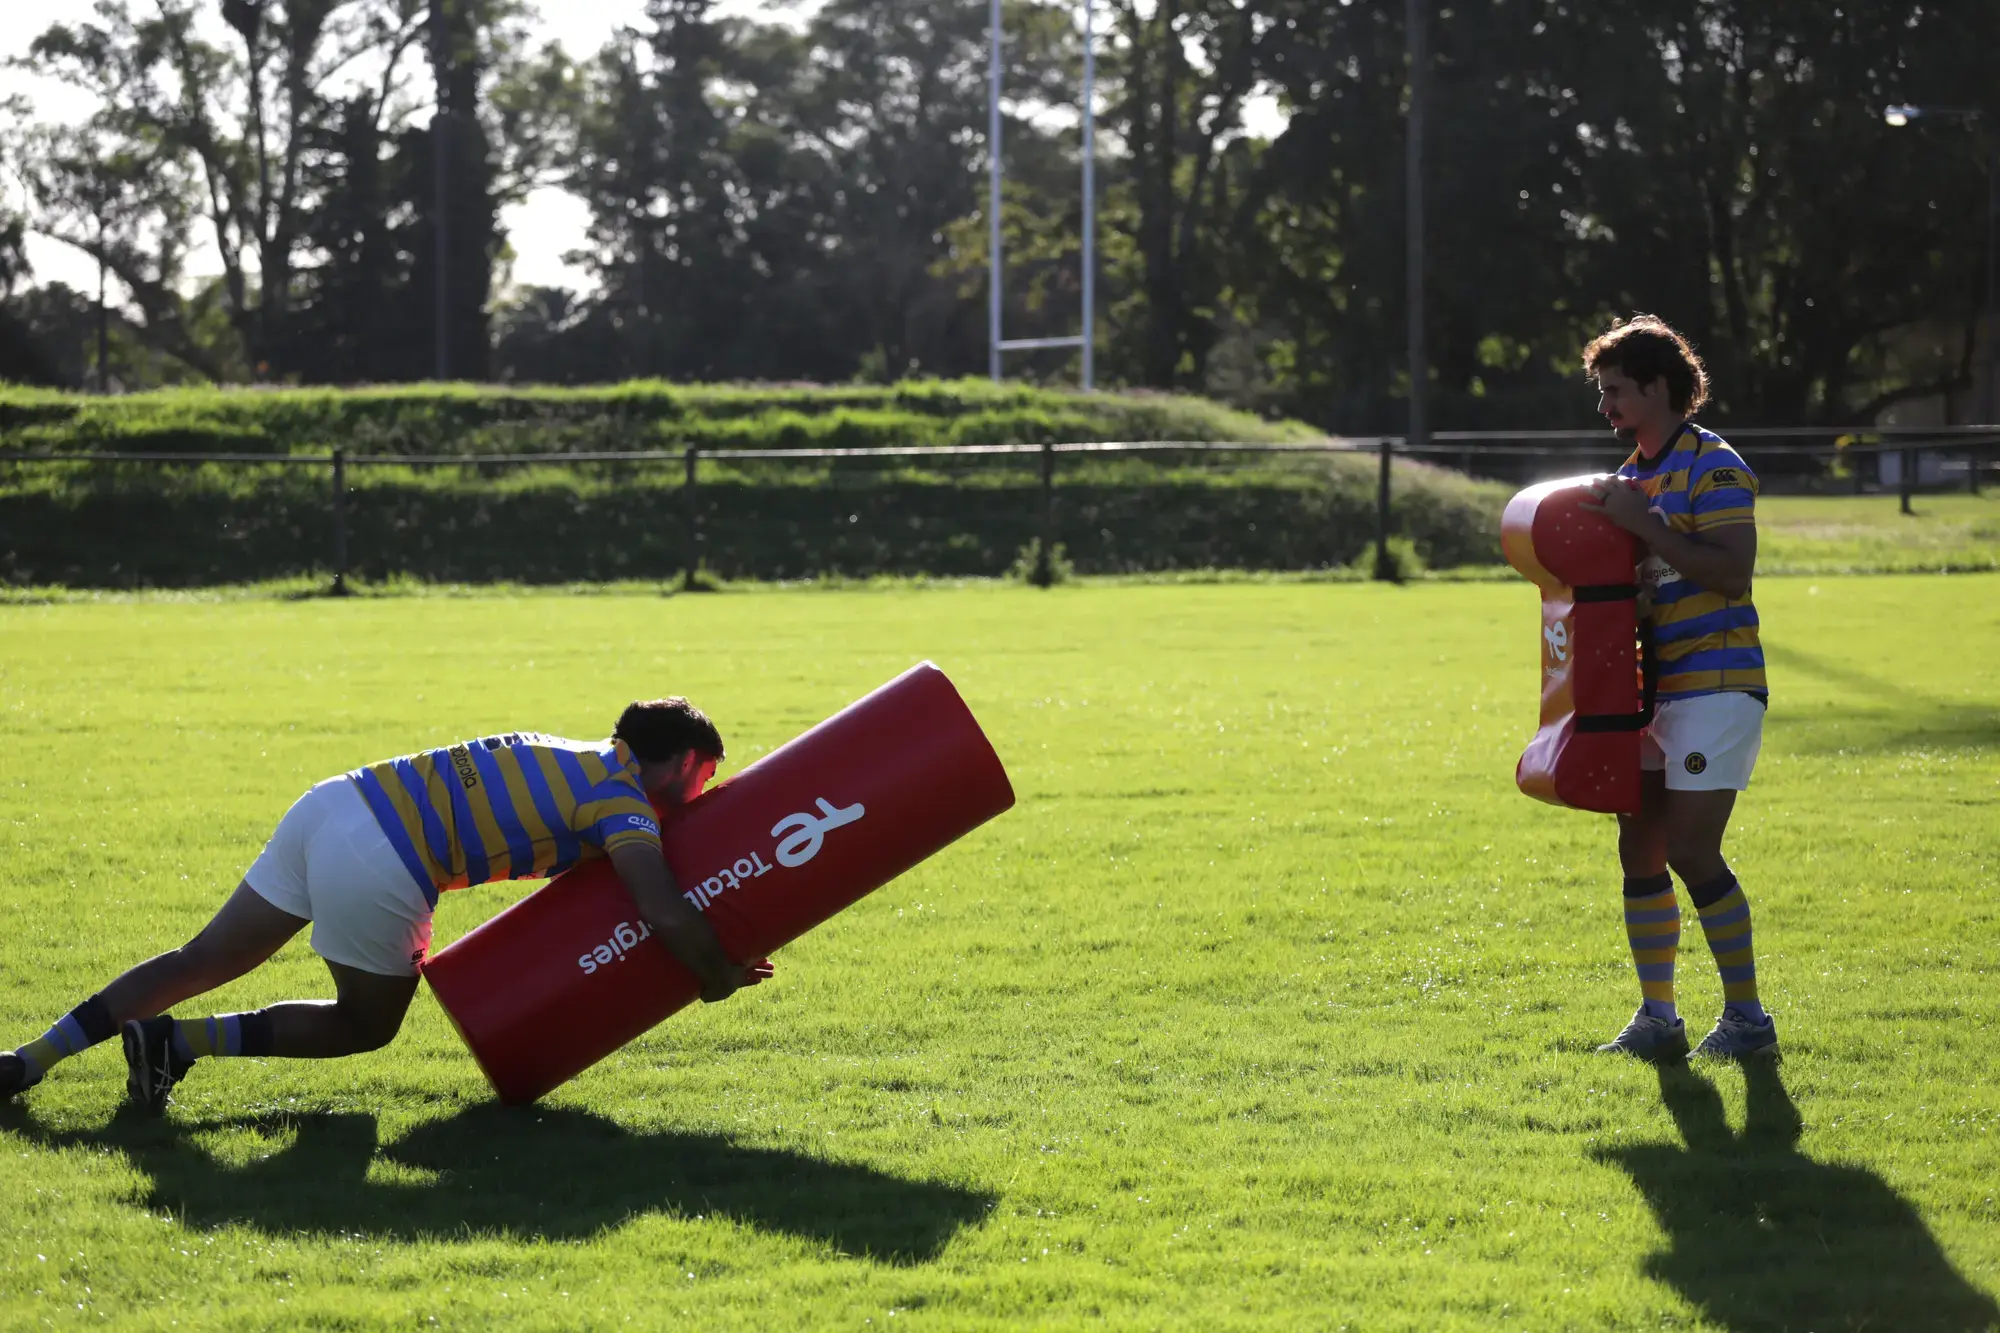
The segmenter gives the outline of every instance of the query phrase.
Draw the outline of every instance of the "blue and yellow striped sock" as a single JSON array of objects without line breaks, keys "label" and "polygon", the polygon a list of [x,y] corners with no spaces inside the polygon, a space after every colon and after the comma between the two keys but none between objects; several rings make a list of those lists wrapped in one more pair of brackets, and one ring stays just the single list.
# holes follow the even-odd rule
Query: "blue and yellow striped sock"
[{"label": "blue and yellow striped sock", "polygon": [[1750,906],[1733,872],[1726,870],[1719,876],[1699,886],[1688,886],[1698,910],[1702,927],[1721,974],[1726,1007],[1755,1023],[1763,1023],[1767,1017],[1758,995]]},{"label": "blue and yellow striped sock", "polygon": [[1675,967],[1681,928],[1681,917],[1671,878],[1665,871],[1653,876],[1626,879],[1624,889],[1624,918],[1628,939],[1641,987],[1645,1012],[1670,1021],[1678,1017],[1675,999]]},{"label": "blue and yellow striped sock", "polygon": [[237,1014],[218,1015],[203,1019],[175,1020],[172,1041],[174,1052],[184,1061],[210,1056],[241,1056],[254,1057],[270,1055],[272,1045],[272,1022],[268,1011],[260,1010]]},{"label": "blue and yellow striped sock", "polygon": [[60,1020],[41,1037],[18,1048],[15,1052],[27,1069],[27,1087],[38,1083],[56,1063],[117,1035],[117,1025],[101,996],[93,996]]}]

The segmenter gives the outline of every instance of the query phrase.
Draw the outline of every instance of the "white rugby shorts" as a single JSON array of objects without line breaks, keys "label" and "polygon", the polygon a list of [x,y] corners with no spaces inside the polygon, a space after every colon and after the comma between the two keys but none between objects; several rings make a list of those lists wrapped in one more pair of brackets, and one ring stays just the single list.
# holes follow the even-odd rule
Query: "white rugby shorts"
[{"label": "white rugby shorts", "polygon": [[1745,692],[1729,691],[1658,703],[1652,723],[1642,734],[1642,768],[1647,771],[1664,771],[1666,788],[1678,791],[1746,790],[1760,750],[1766,705]]},{"label": "white rugby shorts", "polygon": [[291,806],[244,878],[251,888],[278,909],[312,921],[311,946],[325,960],[382,976],[415,977],[429,949],[433,911],[352,781],[343,776],[318,783]]}]

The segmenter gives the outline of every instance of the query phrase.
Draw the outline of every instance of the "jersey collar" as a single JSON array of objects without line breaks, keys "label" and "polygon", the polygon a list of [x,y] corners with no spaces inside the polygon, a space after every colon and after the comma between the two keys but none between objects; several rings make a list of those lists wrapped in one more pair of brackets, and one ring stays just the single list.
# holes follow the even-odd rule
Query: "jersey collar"
[{"label": "jersey collar", "polygon": [[1657,454],[1649,460],[1640,449],[1635,448],[1626,464],[1642,477],[1657,472],[1674,453],[1683,435],[1689,433],[1699,434],[1700,428],[1691,420],[1684,420],[1669,437]]}]

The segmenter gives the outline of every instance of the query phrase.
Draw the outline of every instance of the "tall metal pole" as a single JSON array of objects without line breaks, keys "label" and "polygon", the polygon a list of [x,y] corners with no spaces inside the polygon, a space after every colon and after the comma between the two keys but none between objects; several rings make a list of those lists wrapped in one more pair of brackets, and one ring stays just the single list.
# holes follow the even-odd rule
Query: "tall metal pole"
[{"label": "tall metal pole", "polygon": [[1082,186],[1083,194],[1082,295],[1082,340],[1081,387],[1086,392],[1094,389],[1094,334],[1096,255],[1095,112],[1096,53],[1095,48],[1094,0],[1084,0],[1084,80],[1082,102],[1083,138]]},{"label": "tall metal pole", "polygon": [[[1406,147],[1406,244],[1409,399],[1406,447],[1414,455],[1428,443],[1426,404],[1428,372],[1425,339],[1425,263],[1423,189],[1423,144],[1427,58],[1425,0],[1406,0],[1406,38],[1408,57],[1408,104]],[[1390,445],[1383,442],[1378,483],[1378,525],[1375,578],[1389,581],[1397,577],[1388,552],[1391,494]]]},{"label": "tall metal pole", "polygon": [[997,384],[1002,378],[1002,281],[1003,277],[1001,208],[1003,179],[1001,98],[1003,49],[1002,0],[990,0],[990,72],[988,144],[990,160],[989,221],[990,239],[989,312],[989,368],[991,379]]},{"label": "tall metal pole", "polygon": [[448,88],[452,54],[447,15],[447,0],[431,0],[433,59],[437,86],[435,111],[431,125],[431,148],[434,196],[434,376],[441,382],[451,377],[450,336],[451,313],[449,211],[450,202],[449,159],[450,140]]},{"label": "tall metal pole", "polygon": [[1996,381],[2000,381],[2000,123],[1989,122],[1986,127],[1993,145],[1989,161],[1988,179],[1989,207],[1987,243],[1986,338],[1986,374],[1984,392],[1983,424],[1991,425],[2000,420],[1996,413],[1996,394],[2000,394]]},{"label": "tall metal pole", "polygon": [[1406,152],[1406,206],[1408,361],[1410,395],[1407,445],[1420,450],[1428,441],[1425,275],[1424,158],[1423,144],[1427,90],[1426,0],[1406,0],[1409,101]]}]

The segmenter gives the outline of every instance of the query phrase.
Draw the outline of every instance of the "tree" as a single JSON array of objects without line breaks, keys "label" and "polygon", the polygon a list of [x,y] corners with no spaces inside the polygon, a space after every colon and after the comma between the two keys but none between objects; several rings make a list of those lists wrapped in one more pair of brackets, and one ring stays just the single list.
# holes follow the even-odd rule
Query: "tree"
[{"label": "tree", "polygon": [[[1976,147],[1935,135],[1896,135],[1882,124],[1882,107],[1901,100],[1979,106],[1991,83],[1982,55],[2000,42],[2000,12],[1991,7],[1846,4],[1831,12],[1805,1],[1684,0],[1658,5],[1629,3],[1592,10],[1628,75],[1616,87],[1581,85],[1620,114],[1577,144],[1587,206],[1607,233],[1588,277],[1618,305],[1672,310],[1707,350],[1723,401],[1739,419],[1865,421],[1890,402],[1969,383],[1966,355],[1980,304],[1979,286],[1959,275],[1983,272],[1985,209]],[[1927,366],[1899,364],[1906,331],[1939,316],[1963,329],[1960,348]]]}]

